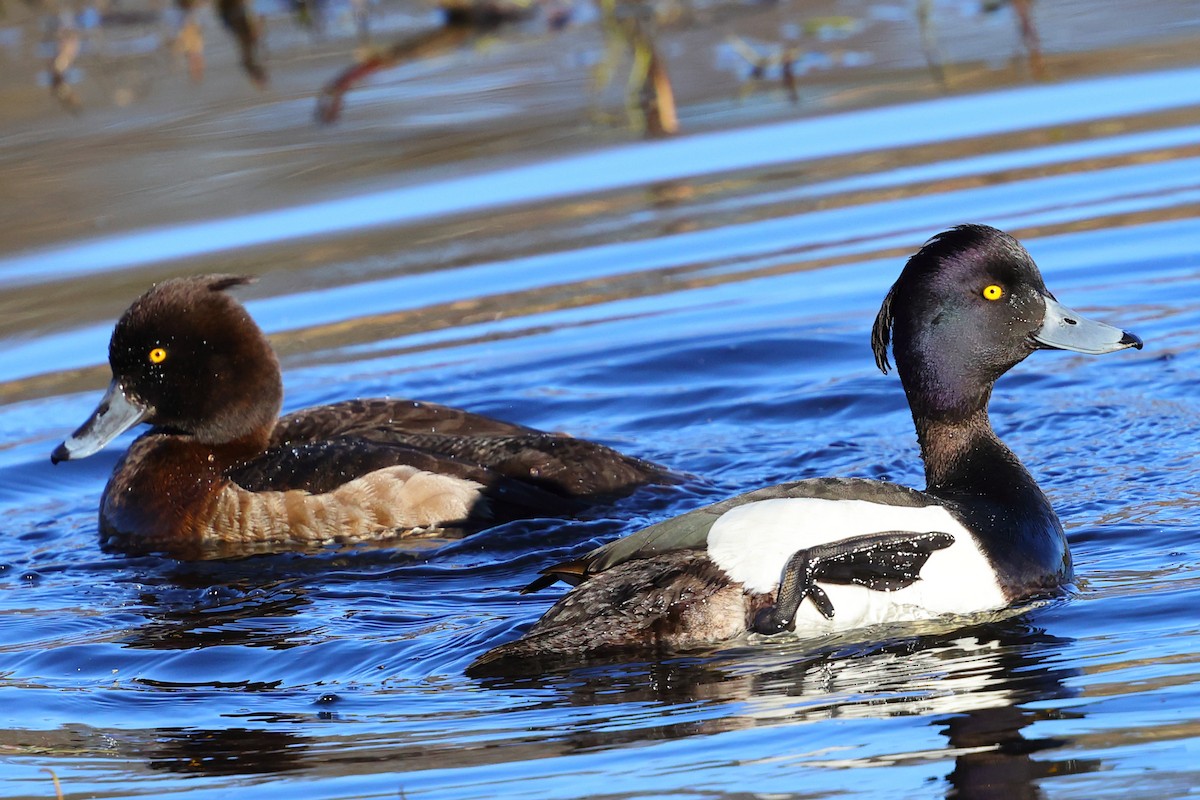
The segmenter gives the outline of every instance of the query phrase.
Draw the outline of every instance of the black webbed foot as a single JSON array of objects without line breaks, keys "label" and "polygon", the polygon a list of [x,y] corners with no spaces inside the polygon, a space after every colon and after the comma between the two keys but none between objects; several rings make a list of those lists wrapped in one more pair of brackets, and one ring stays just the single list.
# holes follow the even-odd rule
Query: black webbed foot
[{"label": "black webbed foot", "polygon": [[955,538],[949,534],[939,532],[919,533],[892,531],[853,537],[797,551],[783,568],[775,605],[761,610],[753,621],[753,631],[765,634],[775,634],[793,627],[796,611],[806,598],[811,598],[818,611],[827,619],[834,618],[834,608],[825,591],[816,585],[816,581],[840,584],[856,584],[880,591],[890,591],[906,587],[920,578],[920,571],[932,553],[951,545]]},{"label": "black webbed foot", "polygon": [[833,618],[833,606],[826,593],[814,582],[823,555],[819,552],[824,545],[798,551],[789,559],[783,570],[775,605],[763,609],[756,615],[753,625],[753,631],[768,635],[782,632],[791,626],[797,609],[805,599],[811,597],[818,610],[827,618]]}]

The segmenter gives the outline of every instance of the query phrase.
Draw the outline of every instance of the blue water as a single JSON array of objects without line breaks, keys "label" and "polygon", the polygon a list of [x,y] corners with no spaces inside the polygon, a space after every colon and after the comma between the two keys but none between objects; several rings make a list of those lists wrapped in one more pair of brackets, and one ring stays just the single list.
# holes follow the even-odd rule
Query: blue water
[{"label": "blue water", "polygon": [[[48,452],[90,412],[107,378],[102,371],[67,372],[102,362],[113,312],[65,307],[50,321],[6,337],[0,383],[0,495],[0,795],[51,797],[50,767],[70,797],[142,796],[352,798],[1185,797],[1200,780],[1200,458],[1200,93],[1200,69],[1175,69],[943,98],[595,151],[395,192],[279,209],[299,230],[232,216],[174,230],[136,230],[0,256],[0,284],[52,294],[76,280],[119,275],[132,286],[180,272],[222,271],[252,229],[261,283],[241,294],[284,353],[287,410],[352,396],[407,395],[597,439],[687,474],[681,486],[645,490],[575,521],[519,521],[437,549],[363,548],[205,564],[100,552],[95,506],[124,438],[96,458],[50,468]],[[477,655],[528,627],[562,590],[517,594],[536,570],[672,514],[764,484],[825,474],[871,476],[922,486],[923,475],[899,381],[874,369],[868,334],[878,306],[905,259],[929,234],[963,221],[993,223],[1023,238],[1061,302],[1143,336],[1147,348],[1098,358],[1038,352],[998,384],[992,405],[993,423],[1050,496],[1070,536],[1079,581],[1077,596],[1002,622],[868,642],[741,642],[660,662],[612,663],[520,679],[467,680],[462,671]],[[335,243],[293,266],[271,248],[305,246],[304,235]],[[452,243],[420,226],[463,218]],[[895,135],[936,148],[895,152]]]}]

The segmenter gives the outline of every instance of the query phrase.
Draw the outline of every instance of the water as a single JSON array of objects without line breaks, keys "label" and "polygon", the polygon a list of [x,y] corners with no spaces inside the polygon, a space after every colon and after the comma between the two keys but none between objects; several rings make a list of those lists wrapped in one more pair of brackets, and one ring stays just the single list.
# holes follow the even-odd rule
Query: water
[{"label": "water", "polygon": [[[52,797],[51,767],[70,798],[131,796],[356,798],[1185,797],[1200,771],[1200,625],[1197,621],[1200,443],[1200,68],[1182,61],[1143,71],[1073,74],[1064,55],[1062,79],[838,109],[836,98],[804,114],[769,92],[745,100],[738,126],[692,118],[697,136],[638,144],[605,129],[548,152],[508,131],[509,157],[458,151],[381,173],[338,184],[322,173],[294,197],[252,189],[325,156],[350,164],[378,124],[351,120],[335,135],[289,124],[300,90],[262,102],[261,126],[217,140],[213,132],[251,112],[214,106],[185,112],[195,133],[180,147],[207,152],[218,183],[248,187],[244,208],[181,183],[181,194],[115,195],[106,231],[84,230],[101,213],[18,227],[0,257],[0,520],[0,795]],[[465,679],[466,664],[535,621],[561,591],[517,595],[536,570],[669,515],[757,486],[817,475],[860,475],[922,486],[922,471],[899,381],[874,370],[869,325],[904,258],[932,233],[960,221],[990,222],[1023,238],[1061,302],[1143,336],[1147,349],[1097,358],[1038,352],[997,385],[993,423],[1050,496],[1070,536],[1080,587],[1074,598],[971,629],[883,632],[870,641],[741,642],[660,662],[613,663],[519,679]],[[208,563],[103,554],[97,545],[96,502],[124,438],[97,457],[50,468],[48,452],[90,412],[107,378],[100,365],[114,315],[156,278],[203,271],[249,271],[263,280],[240,294],[283,354],[287,410],[353,396],[413,396],[601,440],[689,475],[681,486],[646,490],[576,520],[516,522],[439,549],[366,548]],[[221,161],[266,144],[270,127],[296,147],[262,151],[282,162],[250,177]],[[96,112],[140,139],[111,148],[134,160],[156,127],[132,112]],[[400,82],[357,111],[373,121],[407,96]],[[61,152],[81,134],[50,116],[45,149]],[[11,154],[33,145],[19,125],[4,143]],[[74,176],[86,184],[108,167],[85,163]]]}]

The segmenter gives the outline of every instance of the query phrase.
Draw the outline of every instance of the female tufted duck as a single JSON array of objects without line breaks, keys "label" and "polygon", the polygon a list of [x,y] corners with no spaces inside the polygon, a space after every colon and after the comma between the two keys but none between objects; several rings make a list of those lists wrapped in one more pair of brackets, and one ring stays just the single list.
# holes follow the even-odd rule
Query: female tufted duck
[{"label": "female tufted duck", "polygon": [[1136,336],[1080,316],[1054,301],[1028,252],[1011,236],[984,225],[963,225],[934,237],[912,256],[885,299],[874,326],[872,342],[877,364],[886,374],[889,338],[914,420],[928,482],[925,492],[872,480],[831,478],[800,481],[758,490],[665,521],[603,546],[578,560],[548,568],[527,592],[561,580],[576,585],[521,638],[487,652],[470,667],[474,674],[494,673],[569,654],[601,657],[635,649],[666,651],[732,638],[748,632],[820,634],[882,623],[988,611],[1054,592],[1072,579],[1071,555],[1060,522],[1028,471],[992,430],[986,409],[995,380],[1037,349],[1063,349],[1094,355],[1143,345]]},{"label": "female tufted duck", "polygon": [[627,493],[642,484],[668,478],[661,468],[594,443],[500,421],[442,406],[403,400],[356,400],[298,411],[279,419],[283,387],[278,360],[264,335],[243,307],[223,291],[251,279],[217,275],[163,281],[134,302],[117,323],[108,349],[113,380],[93,415],[51,455],[54,462],[89,456],[131,426],[145,421],[155,426],[136,440],[116,466],[101,499],[100,526],[105,543],[130,552],[162,551],[183,557],[203,557],[366,540],[450,528],[467,532],[511,518],[570,514],[590,502]]}]

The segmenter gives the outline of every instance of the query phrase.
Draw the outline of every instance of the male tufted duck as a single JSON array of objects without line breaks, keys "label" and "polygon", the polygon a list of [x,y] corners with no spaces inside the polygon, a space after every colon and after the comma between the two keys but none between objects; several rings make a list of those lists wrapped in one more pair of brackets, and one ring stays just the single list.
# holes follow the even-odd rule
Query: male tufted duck
[{"label": "male tufted duck", "polygon": [[295,412],[279,419],[283,387],[278,360],[264,335],[242,306],[224,291],[251,279],[215,275],[163,281],[135,301],[117,323],[108,349],[113,380],[93,415],[51,455],[53,463],[94,454],[120,433],[143,421],[155,426],[133,442],[113,472],[100,503],[100,529],[107,545],[131,552],[162,551],[183,557],[200,557],[373,539],[451,528],[467,532],[508,519],[573,513],[587,502],[613,497],[668,476],[661,468],[592,442],[537,430],[438,405],[402,400],[354,400]]},{"label": "male tufted duck", "polygon": [[474,674],[492,673],[569,654],[601,657],[632,649],[667,651],[732,638],[748,632],[816,635],[882,623],[988,611],[1055,592],[1072,579],[1072,561],[1062,527],[1047,499],[1018,459],[993,432],[986,409],[995,380],[1038,348],[1100,354],[1143,345],[1136,336],[1083,317],[1054,301],[1029,253],[1012,237],[986,225],[963,225],[934,237],[912,256],[885,299],[874,325],[872,343],[878,367],[886,374],[889,338],[914,421],[928,482],[925,492],[873,480],[824,478],[763,488],[662,522],[601,547],[578,560],[548,568],[526,591],[539,589],[561,579],[575,586],[521,638],[488,651],[470,667]]}]

